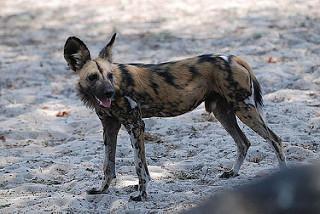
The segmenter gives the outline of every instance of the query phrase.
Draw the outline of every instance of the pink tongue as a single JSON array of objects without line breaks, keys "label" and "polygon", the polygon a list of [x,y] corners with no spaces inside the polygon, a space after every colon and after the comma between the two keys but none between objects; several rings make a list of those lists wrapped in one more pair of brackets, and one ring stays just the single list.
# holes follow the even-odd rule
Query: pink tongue
[{"label": "pink tongue", "polygon": [[111,99],[107,98],[103,99],[101,99],[100,105],[101,105],[106,108],[110,108],[111,104]]}]

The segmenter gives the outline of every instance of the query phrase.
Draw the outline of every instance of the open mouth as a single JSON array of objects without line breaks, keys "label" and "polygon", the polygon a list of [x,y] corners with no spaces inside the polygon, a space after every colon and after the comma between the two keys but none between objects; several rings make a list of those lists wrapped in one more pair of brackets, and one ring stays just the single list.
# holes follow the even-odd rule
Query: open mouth
[{"label": "open mouth", "polygon": [[96,97],[95,97],[99,104],[101,106],[105,108],[110,108],[111,106],[111,98],[100,98],[100,99]]}]

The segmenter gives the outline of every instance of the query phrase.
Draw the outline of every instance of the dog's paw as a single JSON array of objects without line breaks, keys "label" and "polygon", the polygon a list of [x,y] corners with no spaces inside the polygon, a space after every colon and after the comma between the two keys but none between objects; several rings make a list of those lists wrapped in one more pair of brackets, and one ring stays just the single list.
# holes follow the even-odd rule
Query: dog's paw
[{"label": "dog's paw", "polygon": [[139,185],[134,185],[133,187],[135,191],[138,191],[139,189]]},{"label": "dog's paw", "polygon": [[136,196],[130,196],[129,202],[130,201],[138,201],[136,202],[142,201],[142,196],[140,195]]},{"label": "dog's paw", "polygon": [[226,171],[222,173],[219,177],[223,179],[226,179],[238,176],[240,175],[236,173],[232,170],[229,171]]},{"label": "dog's paw", "polygon": [[129,201],[136,201],[137,202],[146,201],[147,197],[147,196],[146,192],[142,192],[144,193],[141,193],[137,196],[130,196]]},{"label": "dog's paw", "polygon": [[95,194],[99,194],[104,193],[100,190],[95,189],[97,188],[94,188],[90,189],[86,191],[87,193],[87,194],[91,195]]}]

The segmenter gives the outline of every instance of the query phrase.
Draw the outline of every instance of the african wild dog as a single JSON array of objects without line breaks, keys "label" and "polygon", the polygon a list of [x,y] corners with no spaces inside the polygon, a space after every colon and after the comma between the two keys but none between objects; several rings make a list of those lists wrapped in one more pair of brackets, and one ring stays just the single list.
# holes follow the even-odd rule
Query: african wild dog
[{"label": "african wild dog", "polygon": [[142,118],[153,117],[165,117],[181,115],[194,109],[204,101],[206,111],[212,112],[222,125],[233,138],[238,147],[237,159],[231,170],[223,173],[220,177],[227,178],[236,176],[245,158],[250,143],[237,124],[236,116],[257,133],[271,143],[276,153],[280,167],[286,166],[280,138],[268,127],[263,118],[260,111],[263,104],[259,83],[246,62],[235,56],[226,56],[209,54],[183,60],[158,64],[117,64],[112,62],[112,48],[116,35],[115,33],[109,43],[102,49],[97,58],[91,59],[89,50],[81,40],[75,37],[68,37],[64,49],[64,56],[70,68],[79,75],[78,92],[83,102],[89,107],[95,110],[102,123],[105,149],[104,168],[104,180],[100,189],[92,189],[88,193],[94,194],[106,192],[112,179],[116,178],[115,169],[115,158],[117,135],[122,123],[130,135],[132,147],[134,148],[134,156],[136,172],[139,178],[139,195],[130,199],[138,201],[145,200],[147,195],[146,188],[150,177],[145,156],[144,135],[144,123]]}]

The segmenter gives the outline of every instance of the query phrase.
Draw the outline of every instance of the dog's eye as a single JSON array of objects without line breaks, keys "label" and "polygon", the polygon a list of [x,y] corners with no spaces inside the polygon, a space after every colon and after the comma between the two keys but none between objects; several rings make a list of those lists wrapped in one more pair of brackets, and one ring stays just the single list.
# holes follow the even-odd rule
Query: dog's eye
[{"label": "dog's eye", "polygon": [[107,77],[109,80],[113,80],[113,74],[112,73],[108,73],[107,76]]},{"label": "dog's eye", "polygon": [[90,81],[94,81],[98,79],[98,75],[96,74],[92,74],[88,76],[88,78]]}]

